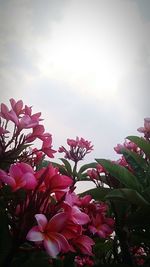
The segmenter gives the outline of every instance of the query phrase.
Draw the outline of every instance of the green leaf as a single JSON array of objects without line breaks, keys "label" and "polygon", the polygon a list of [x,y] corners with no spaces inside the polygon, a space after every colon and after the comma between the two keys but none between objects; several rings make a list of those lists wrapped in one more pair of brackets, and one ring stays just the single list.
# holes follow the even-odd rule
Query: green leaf
[{"label": "green leaf", "polygon": [[112,200],[115,199],[127,201],[138,206],[145,206],[149,205],[150,207],[150,203],[146,201],[146,199],[136,191],[135,190],[123,188],[124,189],[113,189],[106,195],[106,199]]},{"label": "green leaf", "polygon": [[91,189],[84,192],[80,194],[81,197],[87,195],[91,195],[95,200],[104,201],[104,200],[106,196],[106,195],[110,193],[112,189],[108,188],[100,187],[92,189]]},{"label": "green leaf", "polygon": [[121,150],[122,154],[123,154],[127,161],[129,161],[129,165],[130,163],[134,169],[135,167],[135,171],[137,167],[137,171],[140,167],[140,169],[145,170],[147,167],[147,163],[145,159],[140,155],[134,152],[129,150],[129,149],[124,148],[122,149]]},{"label": "green leaf", "polygon": [[72,172],[72,169],[70,163],[66,160],[67,159],[61,158],[60,159],[63,163],[64,164],[66,169],[69,175],[70,174],[71,176]]},{"label": "green leaf", "polygon": [[86,164],[82,166],[79,170],[79,173],[82,173],[88,169],[92,168],[96,168],[97,164],[98,163],[93,162],[93,163]]},{"label": "green leaf", "polygon": [[150,157],[150,143],[148,141],[141,137],[135,136],[130,136],[126,137],[126,138],[136,144],[145,154],[149,159]]},{"label": "green leaf", "polygon": [[129,171],[126,168],[119,165],[111,162],[110,160],[102,159],[96,159],[96,161],[100,164],[114,177],[125,186],[128,188],[138,190],[136,191],[141,191],[141,186],[139,182],[138,181],[137,177],[135,176]]}]

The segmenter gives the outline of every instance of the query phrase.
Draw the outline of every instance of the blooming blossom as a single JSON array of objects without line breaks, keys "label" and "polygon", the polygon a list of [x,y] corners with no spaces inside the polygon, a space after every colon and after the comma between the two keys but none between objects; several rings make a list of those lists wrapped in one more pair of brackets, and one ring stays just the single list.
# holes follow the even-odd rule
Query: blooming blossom
[{"label": "blooming blossom", "polygon": [[76,139],[67,139],[67,143],[69,146],[70,147],[69,150],[68,150],[62,146],[62,147],[59,148],[58,152],[63,153],[64,151],[65,155],[65,159],[66,158],[73,161],[77,163],[79,161],[83,159],[86,154],[90,153],[93,149],[93,145],[91,145],[91,142],[82,138],[76,137]]},{"label": "blooming blossom", "polygon": [[150,118],[144,118],[144,127],[141,127],[137,129],[140,133],[144,133],[144,136],[149,139],[150,137]]},{"label": "blooming blossom", "polygon": [[97,213],[95,217],[92,217],[91,224],[89,226],[89,230],[90,230],[92,234],[97,234],[99,237],[106,238],[113,232],[114,220],[112,218],[108,218],[103,215],[102,213]]},{"label": "blooming blossom", "polygon": [[38,226],[34,226],[28,233],[26,238],[30,241],[37,242],[42,242],[43,245],[48,254],[52,257],[56,257],[60,252],[66,252],[70,250],[71,250],[71,248],[67,240],[61,233],[61,232],[64,228],[67,222],[68,217],[67,213],[63,212],[62,212],[60,213],[59,213],[54,216],[48,221],[45,215],[41,214],[36,214],[35,217],[38,224]]},{"label": "blooming blossom", "polygon": [[[69,191],[69,187],[71,186],[73,182],[71,178],[65,175],[61,175],[58,170],[58,169],[54,167],[50,164],[47,168],[47,173],[45,176],[43,183],[42,183],[40,188],[44,191],[47,189],[48,189],[50,193],[55,193],[56,198],[57,200],[61,199],[62,196]],[[44,172],[45,172],[46,168],[42,168],[41,170],[36,173],[36,175],[37,181],[41,176]]]},{"label": "blooming blossom", "polygon": [[93,255],[92,250],[92,246],[95,244],[93,240],[89,237],[85,235],[82,235],[78,236],[74,239],[72,241],[72,245],[74,245],[74,247],[80,250],[82,254],[88,255],[91,256]]},{"label": "blooming blossom", "polygon": [[0,173],[0,180],[4,183],[10,186],[11,186],[12,190],[15,191],[21,188],[23,188],[29,190],[34,189],[37,184],[37,181],[34,175],[34,171],[33,171],[32,167],[25,163],[16,163],[12,165],[11,164],[8,175],[6,172],[5,172],[1,170]]}]

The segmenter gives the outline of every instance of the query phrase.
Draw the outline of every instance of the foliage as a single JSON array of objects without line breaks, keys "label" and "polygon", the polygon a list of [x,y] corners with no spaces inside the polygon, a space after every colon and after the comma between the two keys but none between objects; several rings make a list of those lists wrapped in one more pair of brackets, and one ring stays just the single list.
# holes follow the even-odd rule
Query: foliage
[{"label": "foliage", "polygon": [[[64,153],[64,157],[60,157],[60,163],[50,160],[54,155],[56,151],[52,149],[52,135],[45,132],[45,128],[41,123],[41,113],[32,114],[32,107],[24,106],[21,100],[17,101],[10,99],[10,109],[2,102],[0,113],[0,237],[0,266],[11,267],[43,266],[62,267],[69,266],[74,267],[87,266],[125,266],[149,266],[150,262],[150,178],[150,118],[144,118],[144,127],[140,127],[138,131],[144,134],[144,137],[134,136],[128,136],[123,145],[119,144],[113,149],[121,156],[117,161],[98,159],[94,162],[79,166],[79,161],[83,160],[85,156],[93,150],[91,142],[82,138],[67,139],[67,149],[63,145],[58,149],[58,153]],[[75,192],[77,181],[92,181],[96,187],[78,195]],[[40,148],[34,147],[34,141],[39,140],[41,144]]]}]

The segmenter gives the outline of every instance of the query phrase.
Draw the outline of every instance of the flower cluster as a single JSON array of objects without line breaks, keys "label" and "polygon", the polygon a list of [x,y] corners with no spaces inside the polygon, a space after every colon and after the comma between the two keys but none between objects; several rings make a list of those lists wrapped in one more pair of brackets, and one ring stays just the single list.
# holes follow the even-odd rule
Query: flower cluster
[{"label": "flower cluster", "polygon": [[[29,106],[23,104],[22,100],[16,101],[12,98],[10,101],[11,106],[10,110],[4,103],[1,104],[0,111],[0,160],[3,161],[2,167],[5,168],[15,161],[24,161],[26,162],[31,161],[35,163],[33,159],[37,158],[37,164],[42,159],[44,155],[46,155],[51,158],[53,157],[55,152],[52,148],[52,138],[51,134],[45,132],[44,126],[40,124],[41,120],[41,113],[39,112],[32,115],[32,107],[27,107]],[[30,143],[34,141],[38,139],[42,141],[41,149],[32,149],[30,148],[27,152],[27,148],[32,144]]]},{"label": "flower cluster", "polygon": [[[66,174],[62,172],[59,164],[50,163],[43,165],[43,160],[45,155],[52,158],[55,152],[52,148],[52,139],[51,134],[45,132],[44,126],[40,123],[41,119],[41,113],[32,114],[32,108],[27,106],[20,100],[16,102],[14,99],[10,99],[11,108],[9,109],[5,104],[1,104],[0,117],[0,202],[5,219],[8,223],[7,228],[7,234],[10,238],[13,245],[13,251],[8,251],[8,257],[4,258],[3,262],[6,267],[14,258],[13,252],[25,249],[27,244],[32,251],[45,251],[51,260],[58,257],[62,258],[69,253],[73,256],[75,266],[91,266],[94,264],[93,257],[94,257],[93,248],[95,244],[95,237],[101,239],[105,239],[109,238],[113,231],[115,221],[107,216],[108,206],[101,202],[95,202],[90,195],[83,197],[78,196],[74,191],[74,178],[72,174],[72,170]],[[59,152],[65,152],[65,158],[73,160],[75,164],[75,174],[77,171],[77,162],[83,159],[86,154],[91,152],[93,147],[89,141],[77,137],[76,140],[70,139],[66,139],[70,148],[68,151],[63,147],[59,148]],[[36,148],[30,149],[31,143],[38,139],[43,142],[40,149]]]},{"label": "flower cluster", "polygon": [[90,153],[93,149],[93,146],[92,146],[90,141],[85,140],[82,138],[76,137],[76,139],[67,139],[67,144],[69,145],[69,149],[68,151],[65,147],[61,146],[58,151],[61,153],[65,152],[65,158],[74,161],[76,163],[84,158],[86,154]]},{"label": "flower cluster", "polygon": [[149,140],[150,138],[150,118],[145,118],[144,121],[144,127],[141,127],[137,129],[140,133],[144,133],[145,138]]}]

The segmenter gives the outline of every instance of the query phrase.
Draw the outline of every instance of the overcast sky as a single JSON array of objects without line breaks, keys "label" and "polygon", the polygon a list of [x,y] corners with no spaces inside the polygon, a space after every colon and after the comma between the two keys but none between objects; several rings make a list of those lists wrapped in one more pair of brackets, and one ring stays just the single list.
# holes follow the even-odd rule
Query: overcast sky
[{"label": "overcast sky", "polygon": [[118,143],[123,142],[125,137],[129,135],[137,134],[136,129],[143,125],[143,118],[150,116],[150,110],[149,106],[150,96],[149,84],[150,80],[150,0],[144,0],[19,0],[0,0],[0,82],[1,102],[8,103],[9,98],[22,99],[26,105],[32,105],[35,112],[41,111],[45,127],[53,136],[53,145],[55,150],[61,145],[65,145],[67,138],[82,137],[91,140],[94,145],[94,151],[86,158],[85,163],[96,158],[115,158],[115,153],[112,148]]}]

